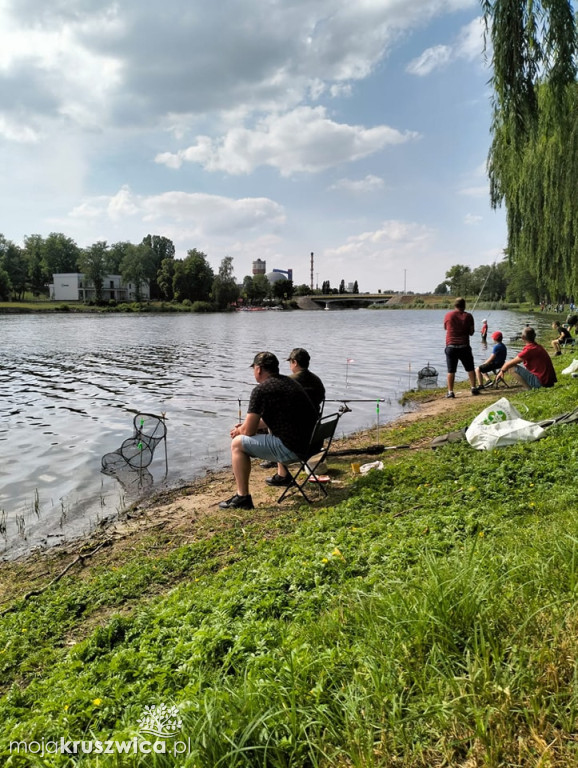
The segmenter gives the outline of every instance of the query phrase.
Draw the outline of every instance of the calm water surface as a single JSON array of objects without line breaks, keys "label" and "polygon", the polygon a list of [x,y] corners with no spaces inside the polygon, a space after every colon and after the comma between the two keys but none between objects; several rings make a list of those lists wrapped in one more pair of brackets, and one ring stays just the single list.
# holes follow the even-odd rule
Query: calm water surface
[{"label": "calm water surface", "polygon": [[[165,479],[164,450],[160,447],[150,468],[155,489],[189,481],[208,470],[229,464],[229,428],[244,414],[254,381],[250,363],[256,351],[271,350],[283,361],[294,346],[306,346],[312,357],[311,369],[323,378],[329,399],[347,399],[353,411],[341,420],[342,433],[392,420],[403,411],[398,401],[402,392],[415,386],[417,370],[429,363],[437,368],[441,387],[445,382],[443,311],[390,311],[350,310],[323,312],[266,312],[202,315],[0,315],[2,351],[0,371],[0,554],[14,556],[37,544],[50,544],[88,532],[101,519],[117,513],[144,490],[135,483],[124,483],[101,473],[101,456],[116,449],[132,432],[132,419],[137,411],[167,415],[169,472]],[[500,327],[506,340],[524,326],[519,315],[506,312],[488,313],[490,332]],[[475,360],[480,363],[489,353],[475,335],[473,342]],[[288,363],[282,362],[281,371],[289,374]],[[483,314],[475,312],[478,328]],[[382,397],[378,416],[375,401]]]}]

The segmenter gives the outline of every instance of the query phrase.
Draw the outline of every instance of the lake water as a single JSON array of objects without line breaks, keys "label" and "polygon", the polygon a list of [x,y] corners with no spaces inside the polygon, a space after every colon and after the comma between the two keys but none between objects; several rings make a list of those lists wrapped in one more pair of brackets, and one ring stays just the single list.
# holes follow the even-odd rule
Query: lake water
[{"label": "lake water", "polygon": [[[254,381],[250,364],[257,351],[272,350],[283,362],[293,347],[304,346],[312,356],[311,369],[323,378],[329,400],[349,400],[352,411],[341,420],[342,433],[390,421],[403,411],[398,401],[403,392],[416,386],[417,371],[429,363],[438,370],[440,387],[445,381],[443,311],[379,311],[362,309],[339,311],[254,312],[204,315],[188,314],[0,315],[2,358],[0,362],[0,555],[15,556],[38,544],[51,544],[88,532],[100,519],[117,513],[145,489],[124,477],[124,483],[101,473],[101,456],[117,449],[132,432],[133,416],[138,412],[166,415],[169,474],[165,477],[164,446],[158,448],[150,468],[153,490],[182,483],[229,464],[229,429],[243,417]],[[488,313],[490,332],[500,327],[506,340],[521,330],[523,319],[509,311]],[[476,335],[472,342],[477,364],[489,353]],[[288,363],[281,362],[281,372],[289,373]],[[326,412],[340,405],[328,402]],[[475,312],[478,328],[483,314]]]}]

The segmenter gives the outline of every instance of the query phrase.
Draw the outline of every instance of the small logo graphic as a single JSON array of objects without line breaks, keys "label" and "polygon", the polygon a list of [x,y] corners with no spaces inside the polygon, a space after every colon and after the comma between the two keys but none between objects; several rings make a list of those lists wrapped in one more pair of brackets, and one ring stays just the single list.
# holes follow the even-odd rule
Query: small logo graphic
[{"label": "small logo graphic", "polygon": [[182,722],[178,708],[175,706],[167,707],[165,704],[146,706],[142,715],[138,722],[140,731],[146,733],[162,738],[174,738],[182,726]]}]

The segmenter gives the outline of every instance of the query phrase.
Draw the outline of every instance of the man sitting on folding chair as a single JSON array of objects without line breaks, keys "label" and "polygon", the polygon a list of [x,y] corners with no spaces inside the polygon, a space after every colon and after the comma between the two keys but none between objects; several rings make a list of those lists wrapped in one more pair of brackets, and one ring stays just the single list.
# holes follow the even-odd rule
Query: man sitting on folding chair
[{"label": "man sitting on folding chair", "polygon": [[496,379],[492,380],[488,374],[491,372],[495,373],[500,370],[506,359],[507,355],[507,348],[503,343],[503,334],[499,331],[495,331],[491,336],[496,343],[493,348],[492,353],[485,362],[480,365],[476,370],[476,376],[479,388],[492,386],[496,386]]},{"label": "man sitting on folding chair", "polygon": [[[218,505],[224,509],[253,509],[252,497],[249,492],[249,481],[252,457],[278,462],[282,465],[293,463],[309,449],[311,435],[318,417],[318,413],[302,386],[290,377],[279,374],[279,361],[272,352],[261,352],[255,356],[252,366],[257,385],[251,393],[247,415],[243,423],[235,426],[231,431],[232,466],[237,488],[236,494]],[[258,430],[265,427],[270,431],[266,434],[258,434]],[[290,484],[292,479],[289,475],[286,484]]]}]

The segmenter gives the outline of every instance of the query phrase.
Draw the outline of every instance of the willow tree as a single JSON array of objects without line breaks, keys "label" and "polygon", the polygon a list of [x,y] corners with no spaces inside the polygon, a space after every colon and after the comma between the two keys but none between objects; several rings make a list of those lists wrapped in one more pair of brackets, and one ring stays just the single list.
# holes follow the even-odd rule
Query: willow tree
[{"label": "willow tree", "polygon": [[577,202],[578,156],[578,86],[576,82],[577,46],[576,22],[571,0],[482,0],[486,26],[486,42],[491,41],[493,98],[492,141],[488,159],[491,201],[494,208],[505,205],[508,229],[508,255],[513,266],[530,273],[541,287],[552,299],[578,293],[578,206]]}]

